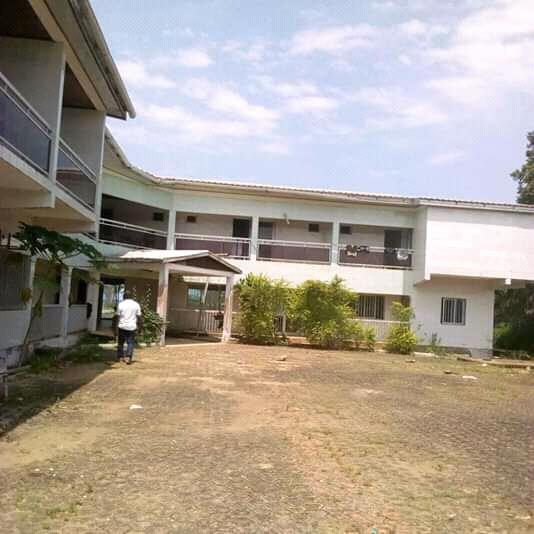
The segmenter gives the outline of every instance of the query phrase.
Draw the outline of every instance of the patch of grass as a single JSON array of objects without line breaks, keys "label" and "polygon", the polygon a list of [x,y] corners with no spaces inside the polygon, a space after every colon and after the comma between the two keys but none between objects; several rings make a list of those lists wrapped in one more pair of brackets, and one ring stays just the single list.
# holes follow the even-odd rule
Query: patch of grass
[{"label": "patch of grass", "polygon": [[105,361],[105,352],[103,348],[96,344],[82,344],[80,343],[68,351],[65,357],[66,360],[76,363],[92,363]]},{"label": "patch of grass", "polygon": [[50,371],[59,367],[59,356],[61,352],[61,349],[44,347],[42,348],[37,348],[29,361],[30,368],[30,372],[37,374]]}]

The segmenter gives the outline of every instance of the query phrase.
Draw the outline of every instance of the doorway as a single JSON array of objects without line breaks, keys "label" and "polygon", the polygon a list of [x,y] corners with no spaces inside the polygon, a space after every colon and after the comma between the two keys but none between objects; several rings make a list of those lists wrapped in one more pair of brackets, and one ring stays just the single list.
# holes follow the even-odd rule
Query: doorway
[{"label": "doorway", "polygon": [[124,279],[112,278],[103,278],[101,280],[99,295],[98,311],[97,316],[97,330],[106,330],[112,328],[112,322],[117,306],[123,297],[125,287],[125,283]]}]

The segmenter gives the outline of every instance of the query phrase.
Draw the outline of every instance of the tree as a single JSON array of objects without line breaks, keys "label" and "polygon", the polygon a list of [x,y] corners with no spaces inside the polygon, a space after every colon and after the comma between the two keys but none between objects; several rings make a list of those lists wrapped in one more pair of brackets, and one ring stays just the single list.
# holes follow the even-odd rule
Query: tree
[{"label": "tree", "polygon": [[521,167],[510,174],[518,184],[517,191],[517,200],[519,203],[530,204],[534,204],[534,131],[532,131],[527,134],[527,140],[526,161]]},{"label": "tree", "polygon": [[46,261],[46,268],[45,272],[34,277],[33,286],[33,292],[26,288],[21,296],[26,303],[32,300],[30,319],[23,343],[19,363],[20,364],[28,357],[31,330],[36,318],[42,315],[43,298],[47,288],[57,287],[57,271],[67,267],[67,260],[79,256],[85,256],[91,265],[96,269],[102,269],[105,265],[105,260],[102,254],[93,246],[79,239],[67,236],[40,226],[35,226],[20,222],[19,230],[13,237],[20,243],[21,248],[29,252],[31,256],[41,258]]},{"label": "tree", "polygon": [[363,346],[370,350],[374,345],[374,331],[364,328],[355,318],[354,306],[357,301],[357,294],[346,287],[344,281],[336,276],[329,283],[317,280],[309,280],[303,283],[296,289],[291,309],[292,322],[302,331],[311,344],[330,349],[339,349]]},{"label": "tree", "polygon": [[[496,292],[495,307],[495,346],[504,349],[524,350],[534,353],[534,285],[529,285],[522,289],[516,289],[500,290]],[[526,160],[522,167],[511,173],[512,178],[517,182],[517,202],[527,204],[534,204],[534,131],[527,133],[527,141]]]},{"label": "tree", "polygon": [[239,318],[239,325],[243,332],[243,340],[248,343],[267,345],[279,343],[284,340],[284,335],[278,331],[276,323],[277,316],[284,313],[289,303],[290,295],[290,288],[283,280],[273,280],[264,275],[257,275],[250,273],[236,285],[236,290],[239,300],[240,309]]}]

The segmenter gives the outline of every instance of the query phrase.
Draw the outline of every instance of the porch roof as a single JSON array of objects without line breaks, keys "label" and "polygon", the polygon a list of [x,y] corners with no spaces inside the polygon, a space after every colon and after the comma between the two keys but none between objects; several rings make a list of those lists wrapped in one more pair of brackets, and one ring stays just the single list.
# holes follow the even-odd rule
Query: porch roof
[{"label": "porch roof", "polygon": [[213,271],[213,276],[219,275],[223,272],[234,274],[241,274],[242,271],[237,267],[219,256],[207,250],[165,250],[150,249],[146,250],[141,250],[129,251],[121,256],[106,259],[109,263],[126,264],[142,264],[143,268],[165,264],[171,267],[176,267],[185,272],[190,272],[194,274],[196,269],[201,269],[207,272],[201,274],[209,275],[209,271]]}]

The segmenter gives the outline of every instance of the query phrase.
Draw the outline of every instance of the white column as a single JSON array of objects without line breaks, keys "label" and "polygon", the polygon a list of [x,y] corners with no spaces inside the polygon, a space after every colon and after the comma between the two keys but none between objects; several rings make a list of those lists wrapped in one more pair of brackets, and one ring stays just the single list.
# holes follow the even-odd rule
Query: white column
[{"label": "white column", "polygon": [[65,346],[67,341],[68,331],[69,307],[69,299],[71,287],[72,273],[72,267],[69,266],[63,269],[61,273],[60,292],[60,304],[62,308],[60,337],[62,337],[62,345]]},{"label": "white column", "polygon": [[167,237],[167,250],[174,250],[176,245],[175,233],[176,223],[176,216],[175,199],[175,195],[172,196],[171,207],[169,210],[168,222]]},{"label": "white column", "polygon": [[251,238],[250,251],[250,260],[255,261],[257,258],[257,246],[259,227],[259,216],[253,216],[251,224],[251,233],[250,240]]},{"label": "white column", "polygon": [[233,306],[233,297],[234,275],[231,275],[226,278],[225,297],[225,303],[224,316],[223,327],[222,342],[228,342],[231,337],[232,326]]},{"label": "white column", "polygon": [[160,341],[160,346],[165,346],[166,323],[167,319],[168,294],[169,278],[169,268],[167,264],[162,264],[159,271],[157,305],[157,312],[163,320],[165,324],[163,325]]},{"label": "white column", "polygon": [[96,332],[98,324],[97,326],[98,309],[99,301],[100,283],[99,285],[100,277],[100,273],[96,271],[90,271],[90,281],[88,286],[87,295],[87,303],[90,303],[92,308],[91,313],[88,319],[88,323],[87,327],[90,332]]},{"label": "white column", "polygon": [[338,264],[339,254],[339,233],[340,225],[338,221],[332,222],[332,236],[331,245],[332,249],[331,254],[331,264]]}]

